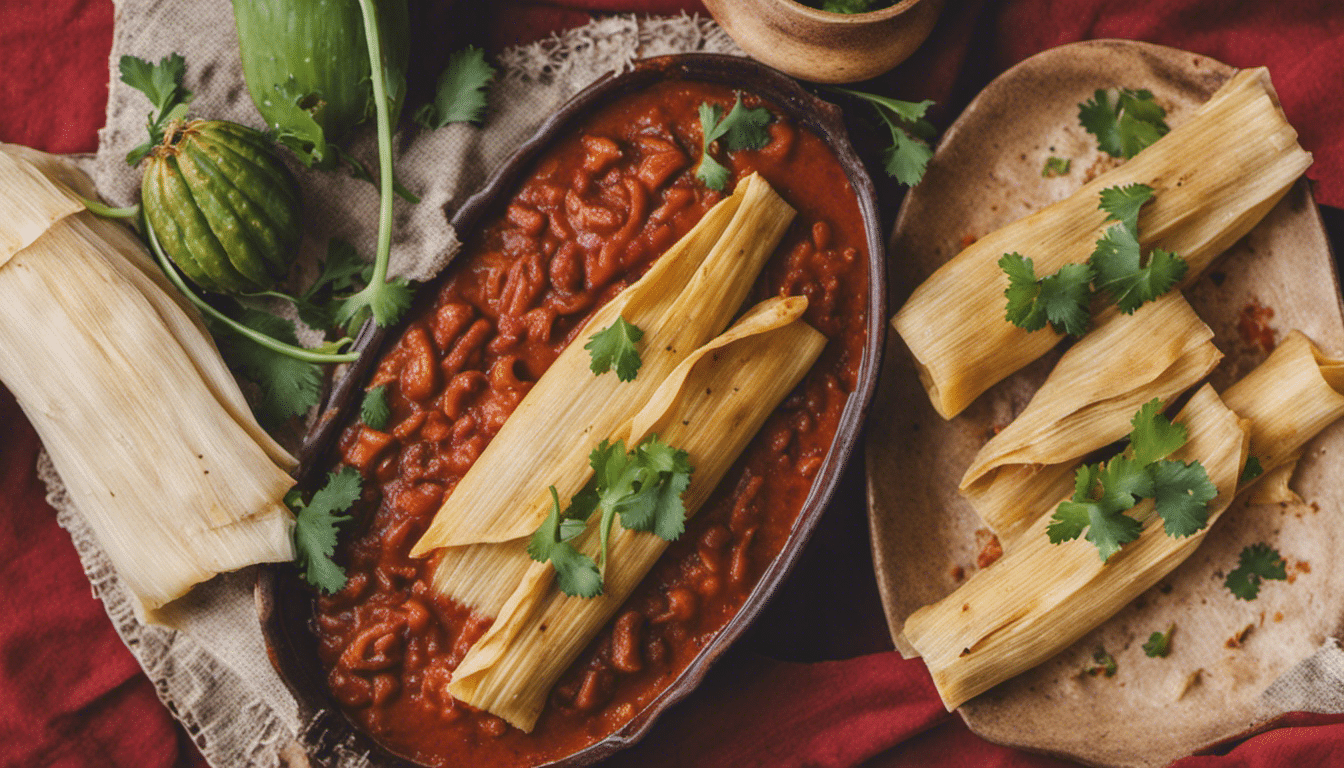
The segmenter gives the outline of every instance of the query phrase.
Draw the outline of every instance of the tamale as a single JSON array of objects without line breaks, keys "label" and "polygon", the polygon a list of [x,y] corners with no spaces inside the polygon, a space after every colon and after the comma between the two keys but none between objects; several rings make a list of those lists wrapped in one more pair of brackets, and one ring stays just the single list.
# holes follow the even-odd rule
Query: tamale
[{"label": "tamale", "polygon": [[[825,345],[825,337],[800,320],[806,298],[771,299],[747,314],[730,330],[686,359],[666,380],[646,406],[616,437],[624,437],[633,445],[652,433],[688,452],[695,472],[683,498],[688,515],[695,513],[775,407],[801,379]],[[548,563],[531,563],[517,589],[508,599],[486,635],[472,647],[456,671],[448,692],[466,703],[489,711],[530,732],[555,681],[625,600],[669,543],[652,534],[617,527],[612,533],[603,595],[590,599],[567,597],[551,587],[553,572]],[[599,535],[594,524],[573,543],[582,551],[595,552]]]},{"label": "tamale", "polygon": [[1227,407],[1207,384],[1194,395],[1175,420],[1187,426],[1187,443],[1170,457],[1185,462],[1199,460],[1219,493],[1208,505],[1209,518],[1207,527],[1185,539],[1167,536],[1150,500],[1145,500],[1127,514],[1146,521],[1141,535],[1103,563],[1093,543],[1081,538],[1052,545],[1046,533],[1050,515],[1040,515],[1009,551],[942,600],[913,612],[904,622],[904,637],[923,657],[948,710],[1049,658],[1106,620],[1180,564],[1193,552],[1233,498],[1247,453],[1249,424]]},{"label": "tamale", "polygon": [[[215,574],[253,563],[292,560],[292,517],[282,498],[294,482],[276,462],[293,462],[256,424],[200,324],[151,274],[148,258],[123,228],[65,203],[45,203],[49,224],[41,233],[0,223],[0,243],[25,243],[0,268],[0,376],[34,425],[78,509],[85,516],[143,619],[154,621],[154,611]],[[78,200],[57,178],[71,178],[74,170],[33,152],[6,147],[0,150],[0,199],[8,201]],[[44,174],[39,166],[60,171]]]},{"label": "tamale", "polygon": [[1062,357],[1025,409],[978,452],[962,480],[960,490],[1006,547],[1041,513],[1071,491],[1074,467],[1080,458],[1126,436],[1132,416],[1143,404],[1157,397],[1165,403],[1206,376],[1223,357],[1212,341],[1213,331],[1202,321],[1179,292],[1170,292],[1143,306],[1131,315],[1115,314],[1069,349]]},{"label": "tamale", "polygon": [[1004,320],[1006,277],[996,262],[1005,253],[1018,252],[1033,259],[1038,276],[1053,273],[1064,264],[1086,262],[1108,225],[1098,205],[1100,190],[1142,182],[1155,190],[1153,201],[1143,207],[1137,223],[1143,248],[1160,247],[1184,257],[1190,266],[1180,288],[1193,282],[1216,256],[1245,234],[1275,205],[1312,159],[1297,143],[1297,134],[1284,117],[1264,68],[1239,71],[1184,123],[1122,165],[1097,177],[1066,199],[982,237],[944,265],[916,289],[891,322],[912,353],[923,384],[937,412],[945,418],[957,415],[986,389],[1050,350],[1062,337],[1049,328],[1030,333]]},{"label": "tamale", "polygon": [[[637,411],[668,374],[689,353],[723,330],[744,300],[753,282],[796,214],[757,174],[740,181],[733,195],[710,210],[692,230],[659,259],[648,272],[598,311],[576,338],[539,379],[447,499],[410,554],[419,557],[441,547],[505,541],[530,534],[545,518],[551,503],[548,487],[553,485],[562,498],[569,498],[582,487],[587,455],[597,436],[608,435]],[[620,382],[615,375],[593,376],[589,353],[581,342],[612,323],[619,316],[644,331],[639,347],[642,364],[634,381]]]}]

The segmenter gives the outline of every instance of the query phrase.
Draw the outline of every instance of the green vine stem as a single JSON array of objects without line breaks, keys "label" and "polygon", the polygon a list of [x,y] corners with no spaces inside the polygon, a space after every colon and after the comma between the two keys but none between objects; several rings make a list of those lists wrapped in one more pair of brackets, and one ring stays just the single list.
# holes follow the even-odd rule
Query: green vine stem
[{"label": "green vine stem", "polygon": [[178,273],[162,248],[153,229],[142,215],[142,228],[159,265],[180,292],[205,314],[218,321],[236,333],[274,352],[305,362],[320,364],[331,364],[352,362],[359,358],[357,353],[324,352],[284,343],[257,331],[227,316],[195,294]]}]

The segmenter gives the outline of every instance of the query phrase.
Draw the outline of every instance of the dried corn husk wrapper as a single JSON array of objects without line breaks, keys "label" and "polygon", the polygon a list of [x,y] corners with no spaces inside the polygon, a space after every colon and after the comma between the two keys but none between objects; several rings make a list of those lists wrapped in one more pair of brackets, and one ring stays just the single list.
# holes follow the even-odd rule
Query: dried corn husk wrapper
[{"label": "dried corn husk wrapper", "polygon": [[[639,411],[675,367],[726,327],[795,215],[793,210],[757,175],[742,180],[733,194],[714,207],[637,282],[629,286],[602,308],[542,376],[442,506],[412,554],[426,553],[439,546],[434,582],[438,592],[487,615],[495,615],[517,586],[528,561],[511,540],[530,535],[543,522],[551,506],[550,485],[564,501],[580,490],[590,475],[588,453],[604,438],[618,439],[614,433]],[[645,331],[639,345],[642,364],[634,380],[621,383],[612,373],[594,377],[583,340],[613,322],[618,315]]]},{"label": "dried corn husk wrapper", "polygon": [[[1005,555],[941,601],[917,610],[904,621],[904,637],[924,659],[948,710],[1057,654],[1127,605],[1192,554],[1209,530],[1209,526],[1186,538],[1168,537],[1150,499],[1144,501],[1127,514],[1147,520],[1141,535],[1103,563],[1093,543],[1081,538],[1052,545],[1046,533],[1050,515],[1040,515]],[[1210,527],[1232,501],[1247,453],[1249,425],[1224,404],[1208,384],[1197,392],[1175,420],[1187,426],[1187,443],[1170,457],[1183,462],[1200,461],[1219,493],[1208,505]]]},{"label": "dried corn husk wrapper", "polygon": [[[803,377],[827,343],[824,336],[799,319],[808,304],[804,297],[774,298],[752,309],[727,332],[694,352],[669,375],[643,409],[614,436],[632,446],[654,433],[671,445],[687,451],[694,472],[683,499],[688,516],[697,511],[772,411]],[[650,533],[613,526],[602,595],[591,599],[568,597],[552,587],[554,573],[549,563],[527,563],[522,541],[506,544],[527,567],[519,583],[499,612],[489,631],[470,649],[455,672],[448,692],[465,703],[490,711],[525,731],[531,731],[556,680],[617,610],[668,546],[668,542]],[[592,525],[573,542],[580,551],[593,555],[599,544],[598,526]],[[497,573],[481,574],[479,580],[497,578]]]},{"label": "dried corn husk wrapper", "polygon": [[1006,547],[1041,513],[1072,492],[1074,468],[1079,459],[1128,435],[1133,415],[1144,403],[1156,398],[1166,403],[1205,377],[1223,356],[1212,342],[1213,333],[1179,292],[1171,292],[1139,308],[1133,315],[1114,314],[1067,350],[1023,412],[980,450],[962,480],[960,490]]},{"label": "dried corn husk wrapper", "polygon": [[1030,333],[1004,320],[1006,277],[996,262],[1004,253],[1017,252],[1034,259],[1037,275],[1051,274],[1064,264],[1086,262],[1108,225],[1098,203],[1102,188],[1142,183],[1155,189],[1154,200],[1141,209],[1138,225],[1143,248],[1159,247],[1183,256],[1190,266],[1180,288],[1195,281],[1211,261],[1257,224],[1311,163],[1311,156],[1297,144],[1297,135],[1282,113],[1265,68],[1240,70],[1187,121],[1119,167],[1102,174],[1065,199],[980,238],[922,282],[891,322],[913,354],[922,382],[937,412],[947,419],[958,414],[988,388],[1045,354],[1063,337],[1048,328]]},{"label": "dried corn husk wrapper", "polygon": [[55,157],[7,145],[0,148],[0,200],[17,213],[0,225],[0,376],[31,420],[67,487],[134,599],[138,616],[153,622],[156,610],[216,574],[254,563],[291,560],[292,516],[282,499],[294,482],[284,470],[295,461],[259,428],[203,326],[125,227],[88,214],[70,186],[92,197],[89,182]]}]

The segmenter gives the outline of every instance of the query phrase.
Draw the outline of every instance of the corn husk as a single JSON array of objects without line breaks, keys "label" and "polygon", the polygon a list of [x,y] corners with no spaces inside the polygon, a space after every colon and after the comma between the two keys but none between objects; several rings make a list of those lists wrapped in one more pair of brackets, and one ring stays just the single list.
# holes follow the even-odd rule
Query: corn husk
[{"label": "corn husk", "polygon": [[1212,341],[1213,331],[1203,323],[1181,294],[1173,291],[1138,309],[1133,315],[1114,315],[1074,345],[1063,356],[1022,413],[978,452],[962,480],[960,490],[1006,548],[1040,513],[1071,492],[1075,465],[1086,455],[1127,436],[1133,415],[1142,405],[1155,398],[1167,403],[1205,377],[1223,357]]},{"label": "corn husk", "polygon": [[1187,426],[1188,442],[1170,458],[1187,462],[1199,460],[1219,493],[1209,504],[1209,526],[1191,536],[1178,539],[1166,535],[1149,499],[1128,514],[1147,519],[1142,534],[1103,564],[1094,545],[1082,537],[1056,545],[1049,542],[1046,531],[1050,515],[1040,515],[1009,551],[941,601],[915,611],[904,621],[904,637],[924,659],[948,710],[1051,657],[1103,622],[1187,559],[1232,500],[1247,453],[1249,425],[1223,403],[1208,385],[1198,391],[1175,420]]},{"label": "corn husk", "polygon": [[1017,252],[1034,259],[1037,275],[1051,274],[1064,264],[1086,262],[1108,225],[1098,203],[1101,189],[1143,182],[1155,190],[1154,200],[1143,208],[1138,220],[1142,247],[1160,247],[1183,256],[1190,265],[1182,286],[1192,283],[1216,256],[1249,231],[1275,204],[1312,161],[1297,143],[1297,134],[1284,117],[1264,68],[1239,71],[1189,119],[1120,167],[1104,173],[1066,199],[981,238],[944,265],[915,290],[891,322],[913,354],[923,384],[937,412],[945,418],[957,415],[986,389],[1047,352],[1062,338],[1049,328],[1030,333],[1004,321],[1006,277],[996,263],[1004,253]]},{"label": "corn husk", "polygon": [[[0,201],[44,201],[16,221],[0,224],[0,243],[25,243],[0,266],[0,376],[34,425],[66,487],[131,594],[138,615],[153,622],[156,610],[215,574],[253,563],[292,560],[292,516],[281,500],[294,482],[278,464],[294,461],[258,427],[202,326],[163,285],[143,250],[124,228],[69,205],[74,193],[61,180],[75,179],[74,170],[47,156],[7,146],[0,153]],[[46,215],[47,228],[34,236],[31,224]]]},{"label": "corn husk", "polygon": [[[530,534],[544,520],[550,508],[549,486],[554,486],[561,498],[568,498],[582,487],[590,448],[630,418],[666,377],[689,353],[722,331],[744,300],[753,282],[796,214],[757,174],[740,181],[733,195],[709,211],[693,229],[657,261],[651,270],[605,305],[539,379],[447,499],[410,554],[419,558],[438,548],[505,541]],[[645,332],[638,346],[642,363],[635,380],[621,383],[613,373],[595,377],[590,369],[590,356],[581,343],[620,316]]]},{"label": "corn husk", "polygon": [[[769,300],[743,317],[733,328],[685,360],[666,380],[639,414],[618,435],[633,445],[652,433],[688,452],[695,473],[683,499],[688,515],[695,513],[775,407],[801,379],[825,346],[825,337],[798,319],[808,303],[804,297]],[[463,702],[493,713],[525,731],[531,730],[556,680],[622,604],[669,544],[655,535],[614,526],[610,540],[603,595],[589,599],[567,597],[551,587],[554,573],[549,563],[529,563],[517,589],[508,598],[488,632],[469,651],[455,672],[448,692]],[[599,538],[596,524],[573,542],[582,551],[595,555]]]}]

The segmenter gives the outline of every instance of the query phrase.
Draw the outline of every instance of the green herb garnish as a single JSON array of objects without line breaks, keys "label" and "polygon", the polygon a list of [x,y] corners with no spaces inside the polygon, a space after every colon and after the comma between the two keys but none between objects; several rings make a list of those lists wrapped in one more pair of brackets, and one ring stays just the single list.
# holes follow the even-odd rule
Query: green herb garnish
[{"label": "green herb garnish", "polygon": [[1041,176],[1046,178],[1065,175],[1070,172],[1071,164],[1071,159],[1054,156],[1049,156],[1043,167]]},{"label": "green herb garnish", "polygon": [[[688,486],[693,469],[689,464],[687,453],[662,442],[653,434],[628,453],[623,441],[612,443],[605,440],[591,452],[589,461],[594,473],[588,484],[572,498],[567,509],[561,513],[556,490],[551,488],[553,503],[551,513],[531,539],[527,552],[533,559],[542,562],[549,560],[557,572],[557,584],[564,593],[573,596],[590,597],[601,593],[611,528],[618,516],[624,528],[649,532],[671,542],[684,532],[686,510],[681,497]],[[585,530],[589,519],[599,509],[601,513],[599,520],[599,550],[597,562],[579,553],[569,542]]]},{"label": "green herb garnish", "polygon": [[[259,343],[253,338],[236,334],[215,333],[221,354],[231,369],[259,387],[261,396],[255,405],[256,416],[264,425],[274,428],[282,424],[291,417],[303,415],[319,403],[323,378],[321,368],[315,363],[276,351]],[[248,308],[242,310],[237,322],[259,334],[288,345],[298,346],[294,327],[289,321],[261,310]]]},{"label": "green herb garnish", "polygon": [[1112,677],[1116,674],[1118,667],[1114,657],[1102,647],[1099,646],[1093,655],[1093,665],[1084,669],[1084,672],[1092,676],[1103,675],[1106,677]]},{"label": "green herb garnish", "polygon": [[1048,321],[1057,333],[1068,333],[1076,336],[1085,333],[1090,321],[1089,307],[1091,292],[1092,269],[1086,264],[1066,264],[1055,273],[1039,279],[1035,276],[1033,261],[1017,253],[1003,254],[998,263],[1009,279],[1009,286],[1004,292],[1008,300],[1005,315],[1008,321],[1028,331],[1042,329]]},{"label": "green herb garnish", "polygon": [[614,367],[619,381],[634,380],[641,365],[641,360],[635,345],[643,336],[643,331],[618,316],[615,322],[591,336],[584,348],[590,351],[591,358],[590,369],[595,374],[602,374]]},{"label": "green herb garnish", "polygon": [[729,170],[711,156],[710,145],[723,138],[724,149],[729,152],[745,149],[760,149],[769,142],[769,134],[765,127],[772,117],[765,107],[749,109],[743,105],[739,94],[731,110],[724,117],[720,105],[703,102],[699,107],[699,115],[702,134],[702,157],[694,173],[708,188],[723,191],[729,177]]},{"label": "green herb garnish", "polygon": [[1165,110],[1154,102],[1152,92],[1145,90],[1118,89],[1117,91],[1097,90],[1093,98],[1079,105],[1079,121],[1086,130],[1096,136],[1100,149],[1114,157],[1130,158],[1170,131],[1164,120]]},{"label": "green herb garnish", "polygon": [[1226,576],[1225,585],[1237,598],[1248,601],[1254,600],[1258,595],[1262,580],[1286,580],[1287,576],[1285,560],[1277,550],[1262,542],[1246,546],[1239,555],[1239,565]]},{"label": "green herb garnish", "polygon": [[1256,479],[1262,475],[1264,470],[1258,458],[1254,456],[1249,456],[1246,462],[1239,480],[1239,485],[1244,485]]},{"label": "green herb garnish", "polygon": [[175,53],[165,57],[156,65],[134,56],[126,55],[121,57],[119,64],[122,82],[140,91],[149,98],[156,111],[148,114],[147,129],[150,137],[148,141],[131,150],[126,157],[127,163],[134,167],[155,146],[162,142],[169,124],[184,118],[193,93],[182,86],[186,68],[185,59],[179,54]]},{"label": "green herb garnish", "polygon": [[1146,655],[1151,658],[1164,658],[1169,654],[1171,638],[1174,631],[1174,624],[1171,624],[1165,632],[1153,632],[1145,643],[1143,643],[1142,648]]},{"label": "green herb garnish", "polygon": [[1144,523],[1127,514],[1141,499],[1154,498],[1156,514],[1163,518],[1166,535],[1185,538],[1207,525],[1208,504],[1218,493],[1200,462],[1183,463],[1165,458],[1186,443],[1187,435],[1184,425],[1173,423],[1160,413],[1162,402],[1156,398],[1140,408],[1131,422],[1130,445],[1123,453],[1104,463],[1084,465],[1076,471],[1074,496],[1058,506],[1047,529],[1050,541],[1055,544],[1074,539],[1086,532],[1085,538],[1096,546],[1103,561],[1107,560],[1125,544],[1138,538]]},{"label": "green herb garnish", "polygon": [[363,399],[361,407],[361,419],[369,427],[375,430],[385,430],[391,415],[386,395],[386,385],[380,385],[367,391]]},{"label": "green herb garnish", "polygon": [[351,518],[337,513],[346,511],[361,496],[362,484],[360,473],[352,467],[344,467],[338,472],[330,473],[325,485],[305,504],[296,489],[284,499],[296,515],[293,537],[297,563],[306,581],[328,594],[338,591],[346,585],[346,575],[343,569],[332,560],[337,542],[337,526]]},{"label": "green herb garnish", "polygon": [[906,186],[913,186],[921,180],[934,151],[928,144],[935,134],[934,126],[923,118],[934,101],[909,102],[834,86],[832,90],[859,98],[872,104],[891,133],[892,145],[884,151],[885,171]]},{"label": "green herb garnish", "polygon": [[421,107],[414,116],[415,122],[427,128],[436,129],[453,122],[480,122],[487,107],[485,89],[494,77],[495,71],[485,60],[484,51],[471,45],[450,55],[447,65],[438,78],[434,102]]}]

